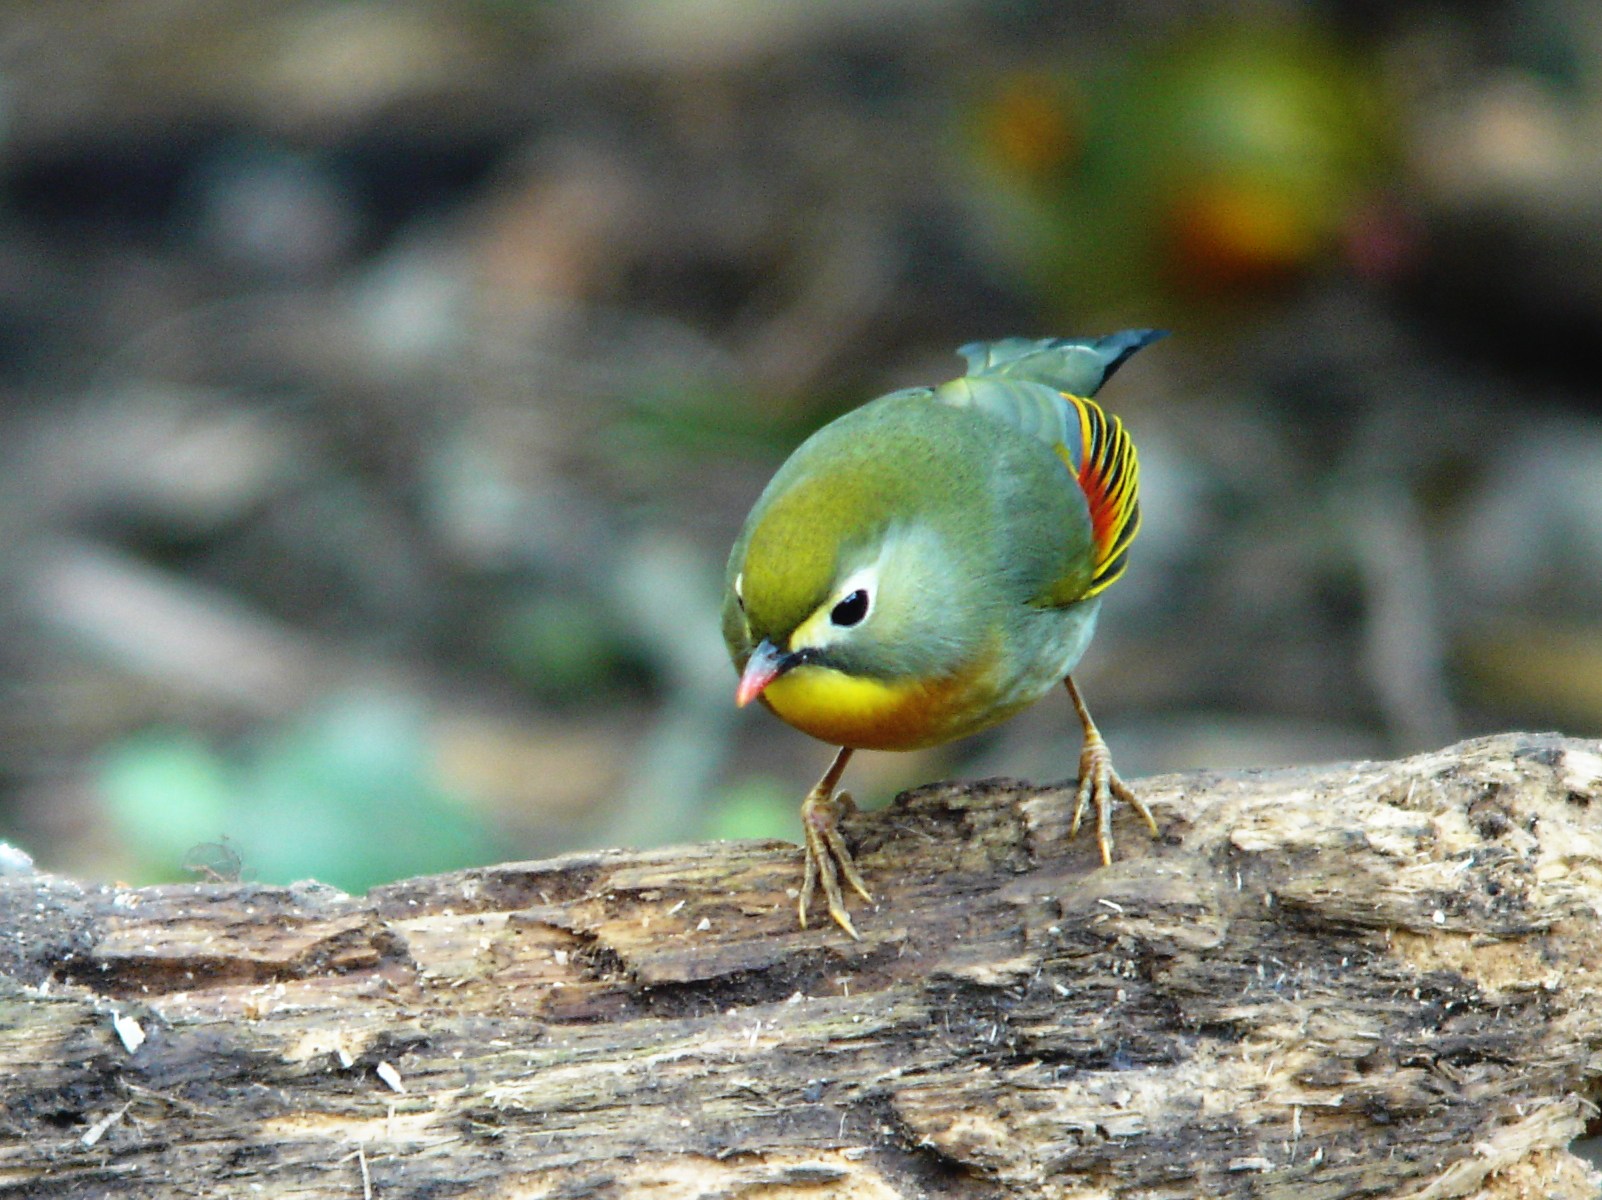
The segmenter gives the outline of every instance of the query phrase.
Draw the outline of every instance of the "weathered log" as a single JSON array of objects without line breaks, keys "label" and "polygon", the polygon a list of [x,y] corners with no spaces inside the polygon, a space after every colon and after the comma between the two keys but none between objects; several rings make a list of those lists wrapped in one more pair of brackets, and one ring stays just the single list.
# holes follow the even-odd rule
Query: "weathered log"
[{"label": "weathered log", "polygon": [[813,1197],[1591,1197],[1599,1182],[1565,1147],[1585,1128],[1602,1070],[1602,744],[1543,735],[1490,737],[1406,761],[1143,781],[1165,835],[1154,843],[1120,817],[1120,858],[1102,869],[1090,838],[1065,841],[1068,791],[1002,781],[925,787],[845,824],[879,904],[859,914],[860,944],[831,927],[796,929],[797,850],[780,843],[708,844],[641,853],[601,852],[404,881],[357,899],[317,885],[206,884],[128,889],[29,874],[0,879],[0,1097],[0,1193],[29,1197]]}]

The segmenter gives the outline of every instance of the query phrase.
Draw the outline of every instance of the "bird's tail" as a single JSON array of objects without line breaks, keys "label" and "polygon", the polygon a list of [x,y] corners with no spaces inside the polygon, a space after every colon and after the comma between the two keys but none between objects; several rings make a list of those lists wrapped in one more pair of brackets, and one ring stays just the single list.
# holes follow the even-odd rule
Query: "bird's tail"
[{"label": "bird's tail", "polygon": [[1098,338],[1080,339],[1059,338],[1045,339],[1009,338],[991,342],[972,342],[957,351],[967,360],[969,377],[998,376],[1021,381],[1037,382],[1074,396],[1091,397],[1135,351],[1167,335],[1165,330],[1131,329]]}]

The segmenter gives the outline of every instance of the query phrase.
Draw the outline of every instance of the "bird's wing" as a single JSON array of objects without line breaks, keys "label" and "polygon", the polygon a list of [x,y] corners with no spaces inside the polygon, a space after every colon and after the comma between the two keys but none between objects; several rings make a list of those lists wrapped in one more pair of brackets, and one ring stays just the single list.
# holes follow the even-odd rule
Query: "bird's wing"
[{"label": "bird's wing", "polygon": [[1106,414],[1093,400],[1072,396],[1063,396],[1078,417],[1078,439],[1054,446],[1085,494],[1091,519],[1093,564],[1089,584],[1080,595],[1064,598],[1050,597],[1059,604],[1096,595],[1117,580],[1126,568],[1129,548],[1140,527],[1141,517],[1138,499],[1139,469],[1134,443],[1117,417]]},{"label": "bird's wing", "polygon": [[1045,590],[1039,602],[1048,606],[1064,605],[1095,596],[1118,579],[1127,565],[1128,549],[1140,527],[1138,460],[1132,440],[1117,417],[1106,413],[1095,401],[1064,386],[1072,382],[1092,392],[1134,351],[1163,335],[1159,331],[1135,330],[1089,341],[1013,339],[964,347],[971,373],[934,389],[932,399],[955,406],[976,408],[1047,444],[1059,456],[1084,495],[1090,523],[1091,564],[1088,574],[1081,564]]}]

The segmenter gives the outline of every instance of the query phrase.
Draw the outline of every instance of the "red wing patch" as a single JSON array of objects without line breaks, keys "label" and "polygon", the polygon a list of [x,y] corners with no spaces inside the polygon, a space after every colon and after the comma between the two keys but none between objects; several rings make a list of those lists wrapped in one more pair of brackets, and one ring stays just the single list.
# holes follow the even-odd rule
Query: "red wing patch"
[{"label": "red wing patch", "polygon": [[1084,597],[1095,596],[1118,579],[1126,568],[1129,548],[1139,529],[1141,520],[1138,498],[1138,460],[1133,443],[1117,416],[1108,416],[1093,400],[1064,394],[1064,398],[1076,409],[1079,420],[1081,452],[1076,478],[1086,497],[1092,525],[1093,573]]}]

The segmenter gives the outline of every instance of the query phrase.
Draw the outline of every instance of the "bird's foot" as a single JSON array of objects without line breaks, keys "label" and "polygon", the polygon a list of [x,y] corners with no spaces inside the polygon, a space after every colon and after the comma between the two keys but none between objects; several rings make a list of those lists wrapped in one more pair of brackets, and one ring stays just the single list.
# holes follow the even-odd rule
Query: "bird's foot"
[{"label": "bird's foot", "polygon": [[1145,821],[1153,838],[1159,835],[1158,825],[1148,807],[1122,780],[1114,769],[1110,750],[1092,726],[1087,731],[1080,759],[1077,793],[1074,814],[1069,831],[1070,839],[1076,835],[1088,808],[1094,803],[1097,819],[1097,837],[1103,866],[1111,865],[1113,846],[1111,827],[1112,802],[1115,797],[1130,805]]},{"label": "bird's foot", "polygon": [[850,793],[833,794],[820,783],[803,802],[801,813],[805,842],[805,872],[798,905],[800,926],[806,929],[808,910],[816,888],[821,884],[830,915],[837,924],[855,940],[862,940],[846,909],[841,880],[869,904],[873,900],[838,829],[839,817],[856,810]]}]

